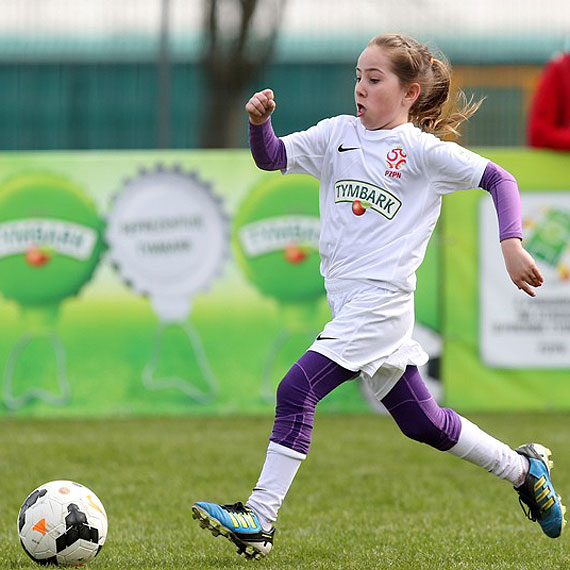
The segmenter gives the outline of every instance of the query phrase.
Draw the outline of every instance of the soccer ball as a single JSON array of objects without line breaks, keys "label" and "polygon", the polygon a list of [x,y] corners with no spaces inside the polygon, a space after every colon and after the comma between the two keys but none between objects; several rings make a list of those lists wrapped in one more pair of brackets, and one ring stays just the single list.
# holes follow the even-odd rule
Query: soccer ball
[{"label": "soccer ball", "polygon": [[68,566],[80,566],[90,561],[99,553],[106,539],[108,524],[105,510],[100,500],[90,489],[71,481],[52,481],[38,487],[26,498],[19,512],[17,524],[20,541],[26,553],[36,562],[43,565],[49,564]]}]

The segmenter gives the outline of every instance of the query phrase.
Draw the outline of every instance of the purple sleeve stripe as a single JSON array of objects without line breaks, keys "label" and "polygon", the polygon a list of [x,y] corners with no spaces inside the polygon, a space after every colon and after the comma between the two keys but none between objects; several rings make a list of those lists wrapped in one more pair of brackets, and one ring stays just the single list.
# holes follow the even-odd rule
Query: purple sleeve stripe
[{"label": "purple sleeve stripe", "polygon": [[517,184],[515,178],[507,171],[492,162],[489,162],[483,174],[479,186],[488,191],[491,195],[497,212],[499,228],[499,237],[500,241],[511,238],[518,238],[522,240],[523,236],[522,228],[521,203]]},{"label": "purple sleeve stripe", "polygon": [[265,123],[258,125],[249,124],[249,142],[252,155],[257,166],[263,170],[281,170],[286,168],[287,164],[287,159],[285,146],[282,140],[275,135],[270,118]]}]

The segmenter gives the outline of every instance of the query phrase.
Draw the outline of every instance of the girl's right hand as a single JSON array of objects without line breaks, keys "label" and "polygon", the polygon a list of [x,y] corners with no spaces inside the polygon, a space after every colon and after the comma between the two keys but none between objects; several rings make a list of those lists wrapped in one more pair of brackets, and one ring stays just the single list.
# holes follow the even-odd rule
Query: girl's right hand
[{"label": "girl's right hand", "polygon": [[266,89],[262,91],[255,93],[246,104],[245,109],[249,116],[249,121],[255,125],[260,125],[266,122],[275,109],[276,105],[274,98],[274,92],[270,89]]}]

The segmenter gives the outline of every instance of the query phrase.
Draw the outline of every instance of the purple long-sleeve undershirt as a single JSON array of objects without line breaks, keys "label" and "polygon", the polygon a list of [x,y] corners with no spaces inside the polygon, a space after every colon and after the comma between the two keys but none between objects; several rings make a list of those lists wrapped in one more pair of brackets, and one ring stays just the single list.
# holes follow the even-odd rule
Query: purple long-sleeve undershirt
[{"label": "purple long-sleeve undershirt", "polygon": [[499,237],[500,241],[511,238],[518,238],[522,240],[523,237],[521,215],[521,203],[517,183],[513,176],[508,172],[493,162],[489,162],[482,176],[479,186],[488,191],[491,195],[497,212],[499,229]]},{"label": "purple long-sleeve undershirt", "polygon": [[[512,175],[493,162],[489,162],[482,176],[479,186],[488,191],[491,195],[497,212],[499,228],[499,237],[500,241],[511,238],[517,238],[522,239],[521,207],[520,198],[516,181]],[[283,141],[276,136],[270,119],[261,125],[249,124],[249,140],[252,155],[257,166],[263,170],[281,170],[286,168],[287,164],[286,150]]]},{"label": "purple long-sleeve undershirt", "polygon": [[251,152],[255,162],[258,167],[263,170],[281,170],[286,168],[287,164],[287,158],[284,142],[276,136],[271,123],[271,119],[268,119],[265,123],[258,125],[249,124],[249,140]]}]

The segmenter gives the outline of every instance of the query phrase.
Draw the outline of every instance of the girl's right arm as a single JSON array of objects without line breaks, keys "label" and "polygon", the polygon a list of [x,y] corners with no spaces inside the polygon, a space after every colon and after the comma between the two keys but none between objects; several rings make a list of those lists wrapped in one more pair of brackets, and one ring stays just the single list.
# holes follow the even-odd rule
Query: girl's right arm
[{"label": "girl's right arm", "polygon": [[246,105],[245,108],[249,116],[249,139],[250,147],[255,163],[260,169],[267,170],[281,170],[286,168],[287,164],[287,157],[284,143],[275,135],[271,124],[270,117],[275,109],[275,104],[273,90],[266,89],[253,95]]}]

